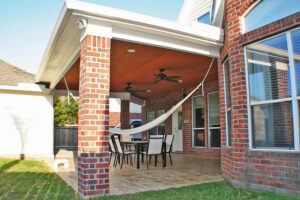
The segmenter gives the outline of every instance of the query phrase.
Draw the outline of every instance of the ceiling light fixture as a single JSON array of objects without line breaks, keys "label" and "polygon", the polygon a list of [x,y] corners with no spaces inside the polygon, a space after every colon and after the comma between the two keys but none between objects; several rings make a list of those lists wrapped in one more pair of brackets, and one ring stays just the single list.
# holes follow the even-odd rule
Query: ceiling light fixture
[{"label": "ceiling light fixture", "polygon": [[128,49],[127,51],[130,53],[135,53],[137,51],[134,49]]}]

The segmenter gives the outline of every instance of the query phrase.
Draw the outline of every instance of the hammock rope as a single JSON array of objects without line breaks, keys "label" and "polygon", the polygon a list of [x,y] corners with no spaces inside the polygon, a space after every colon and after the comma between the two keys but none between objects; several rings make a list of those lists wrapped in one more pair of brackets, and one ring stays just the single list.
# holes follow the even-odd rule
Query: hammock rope
[{"label": "hammock rope", "polygon": [[194,90],[189,93],[184,99],[179,102],[174,106],[167,112],[162,115],[154,120],[143,125],[135,128],[129,129],[125,129],[121,130],[114,128],[109,128],[109,131],[116,134],[131,134],[140,133],[151,129],[155,127],[156,127],[163,122],[169,117],[188,99],[202,86],[207,76],[210,71],[212,66],[215,59],[213,57],[212,60],[208,69],[203,79],[194,89]]}]

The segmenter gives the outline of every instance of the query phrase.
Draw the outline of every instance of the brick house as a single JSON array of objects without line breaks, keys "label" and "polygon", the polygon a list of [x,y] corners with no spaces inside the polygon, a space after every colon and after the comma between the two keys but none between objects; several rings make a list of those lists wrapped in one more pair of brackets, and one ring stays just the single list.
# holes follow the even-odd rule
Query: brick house
[{"label": "brick house", "polygon": [[[177,23],[78,1],[66,1],[56,25],[35,81],[49,82],[51,91],[65,90],[62,76],[66,77],[72,90],[79,91],[78,181],[79,191],[83,196],[103,195],[109,193],[108,136],[109,114],[109,97],[121,98],[121,119],[122,128],[128,128],[129,108],[129,101],[143,106],[142,111],[143,124],[149,122],[168,110],[190,92],[203,78],[212,62],[212,67],[202,87],[163,123],[143,134],[175,134],[175,150],[188,154],[196,154],[200,156],[221,159],[221,167],[224,177],[236,186],[299,194],[300,188],[300,159],[299,138],[298,77],[300,28],[299,0],[279,0],[275,3],[271,0],[185,0]],[[180,76],[182,80],[177,83],[172,83],[164,80],[153,84],[153,74],[158,74],[160,69],[165,69],[164,73],[170,76]],[[127,82],[132,82],[135,89],[142,90],[151,90],[151,92],[131,94],[123,91]]]}]

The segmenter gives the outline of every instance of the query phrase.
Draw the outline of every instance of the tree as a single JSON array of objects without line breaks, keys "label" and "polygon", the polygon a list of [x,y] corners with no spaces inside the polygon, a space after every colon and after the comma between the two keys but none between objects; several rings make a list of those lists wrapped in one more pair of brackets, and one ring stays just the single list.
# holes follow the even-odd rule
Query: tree
[{"label": "tree", "polygon": [[78,103],[72,98],[70,98],[70,104],[68,104],[68,98],[58,96],[54,98],[54,125],[57,126],[62,126],[68,124],[77,124],[78,120]]}]

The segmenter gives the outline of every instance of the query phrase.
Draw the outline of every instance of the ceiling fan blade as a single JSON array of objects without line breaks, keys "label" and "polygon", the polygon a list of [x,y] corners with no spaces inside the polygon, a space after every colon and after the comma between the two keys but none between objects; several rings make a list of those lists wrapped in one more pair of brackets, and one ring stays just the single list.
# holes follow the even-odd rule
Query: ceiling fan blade
[{"label": "ceiling fan blade", "polygon": [[168,76],[168,78],[174,79],[179,78],[181,78],[181,76]]},{"label": "ceiling fan blade", "polygon": [[159,82],[160,80],[161,79],[157,79],[157,80],[153,82],[155,84]]},{"label": "ceiling fan blade", "polygon": [[175,82],[179,83],[180,81],[168,78],[166,80],[171,82]]},{"label": "ceiling fan blade", "polygon": [[135,90],[135,92],[148,92],[148,90]]}]

